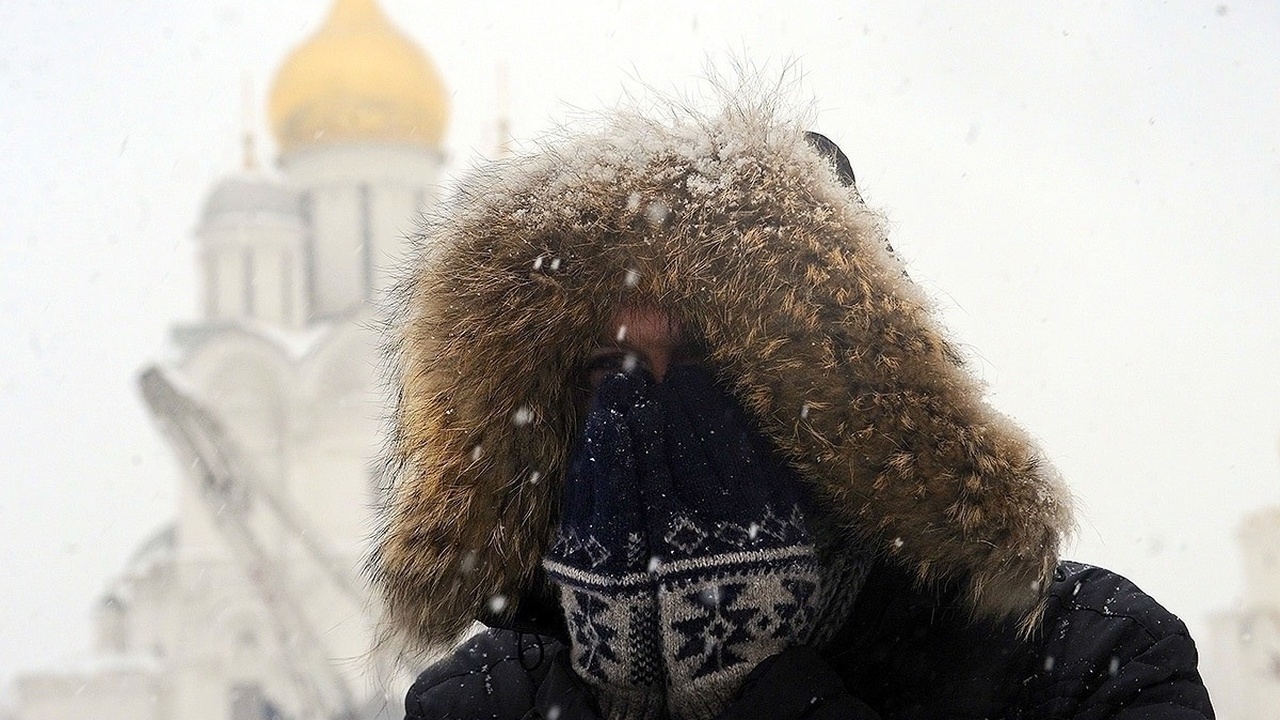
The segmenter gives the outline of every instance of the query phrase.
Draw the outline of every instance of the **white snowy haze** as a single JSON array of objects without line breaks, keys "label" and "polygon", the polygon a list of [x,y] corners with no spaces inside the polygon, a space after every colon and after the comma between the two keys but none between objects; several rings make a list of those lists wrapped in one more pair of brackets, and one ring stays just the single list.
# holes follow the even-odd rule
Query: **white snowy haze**
[{"label": "white snowy haze", "polygon": [[[1280,5],[1189,2],[689,2],[381,0],[386,13],[433,58],[453,96],[447,143],[453,172],[496,146],[502,70],[515,140],[534,138],[574,112],[610,106],[625,89],[693,90],[707,60],[736,55],[776,69],[794,60],[802,90],[819,108],[814,128],[835,140],[849,154],[864,198],[892,218],[892,243],[939,305],[1000,407],[1038,436],[1078,496],[1080,526],[1069,556],[1121,571],[1186,620],[1203,646],[1209,612],[1230,607],[1242,586],[1234,532],[1244,513],[1280,501],[1280,231]],[[59,3],[11,0],[0,4],[0,650],[0,685],[21,670],[71,665],[88,652],[90,607],[133,549],[173,513],[178,475],[135,390],[138,369],[168,354],[167,327],[196,316],[194,227],[206,191],[238,165],[246,73],[255,89],[251,116],[265,157],[275,156],[262,109],[270,81],[286,53],[319,26],[330,0]]]}]

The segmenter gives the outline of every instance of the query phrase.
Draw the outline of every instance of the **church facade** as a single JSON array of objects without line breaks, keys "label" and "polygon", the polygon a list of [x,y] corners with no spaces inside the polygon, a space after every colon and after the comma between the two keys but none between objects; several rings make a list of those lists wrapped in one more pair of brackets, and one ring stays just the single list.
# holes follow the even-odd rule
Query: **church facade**
[{"label": "church facade", "polygon": [[449,108],[443,83],[426,55],[388,20],[373,0],[335,0],[321,29],[286,58],[272,86],[268,111],[280,152],[277,173],[258,168],[248,139],[243,170],[212,187],[196,226],[200,319],[173,329],[178,360],[149,368],[140,375],[141,392],[179,462],[179,501],[173,523],[145,542],[104,593],[95,611],[93,658],[76,672],[22,676],[16,682],[15,720],[234,720],[364,718],[396,715],[403,686],[394,667],[372,650],[376,618],[359,572],[377,492],[375,458],[381,433],[376,299],[393,283],[415,215],[436,201]]}]

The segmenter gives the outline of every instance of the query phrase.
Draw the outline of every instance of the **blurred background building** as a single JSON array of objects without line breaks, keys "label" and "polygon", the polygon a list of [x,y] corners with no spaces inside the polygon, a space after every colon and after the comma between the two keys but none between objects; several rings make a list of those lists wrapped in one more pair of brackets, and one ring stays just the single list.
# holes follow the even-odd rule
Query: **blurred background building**
[{"label": "blurred background building", "polygon": [[366,718],[397,715],[402,688],[393,666],[371,651],[375,620],[359,570],[377,489],[371,459],[378,449],[377,313],[371,301],[389,286],[406,250],[405,234],[417,213],[435,201],[450,107],[438,71],[413,41],[392,26],[373,0],[335,0],[323,27],[285,59],[271,88],[268,112],[279,150],[278,172],[262,169],[247,131],[241,169],[211,188],[196,226],[202,319],[172,330],[179,359],[147,369],[140,377],[142,395],[184,469],[175,520],[143,544],[104,592],[96,609],[94,655],[80,670],[19,677],[15,720],[222,720]]},{"label": "blurred background building", "polygon": [[1280,507],[1273,507],[1252,514],[1240,525],[1237,535],[1244,562],[1244,592],[1233,609],[1214,614],[1210,620],[1210,635],[1202,645],[1202,656],[1218,716],[1224,720],[1270,720],[1280,716]]}]

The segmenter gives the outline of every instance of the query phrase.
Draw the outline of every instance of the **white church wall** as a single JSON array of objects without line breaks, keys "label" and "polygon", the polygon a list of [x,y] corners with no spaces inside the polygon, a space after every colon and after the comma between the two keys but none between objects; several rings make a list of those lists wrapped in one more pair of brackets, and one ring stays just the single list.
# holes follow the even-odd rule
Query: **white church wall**
[{"label": "white church wall", "polygon": [[376,390],[377,338],[372,331],[353,323],[340,329],[307,360],[300,383],[300,400],[304,405],[299,442],[307,450],[292,455],[290,495],[305,511],[311,522],[325,529],[327,539],[336,552],[353,559],[363,553],[370,530],[368,520],[372,499],[373,460],[379,448],[380,415],[384,411]]},{"label": "white church wall", "polygon": [[1275,608],[1280,612],[1280,509],[1259,513],[1249,518],[1243,523],[1238,535],[1244,559],[1246,580],[1243,600],[1244,606],[1259,606]]},{"label": "white church wall", "polygon": [[287,293],[288,249],[277,245],[259,245],[252,250],[253,257],[252,294],[254,298],[254,319],[278,325],[288,325],[291,313],[290,300]]},{"label": "white church wall", "polygon": [[211,651],[222,658],[225,672],[221,682],[228,705],[232,710],[247,688],[252,688],[260,700],[264,700],[283,711],[288,711],[297,718],[302,707],[299,690],[290,674],[284,671],[290,660],[279,651],[281,640],[271,613],[265,610],[258,593],[251,591],[240,596],[218,609],[212,620],[209,646]]},{"label": "white church wall", "polygon": [[104,667],[66,674],[31,676],[19,679],[17,689],[20,700],[15,712],[16,720],[163,720],[166,716],[168,698],[163,680],[154,670]]},{"label": "white church wall", "polygon": [[246,568],[234,561],[204,561],[183,563],[169,604],[172,653],[166,660],[166,666],[171,668],[174,691],[174,714],[186,720],[225,720],[229,717],[236,689],[248,677],[252,677],[281,708],[292,712],[300,708],[297,693],[281,669],[288,666],[288,660],[278,652],[281,640],[262,611],[261,596],[247,576]]},{"label": "white church wall", "polygon": [[318,317],[332,317],[369,298],[387,286],[393,260],[403,256],[404,236],[411,229],[420,205],[434,198],[441,156],[424,149],[368,143],[314,148],[293,152],[281,160],[288,184],[307,196],[313,232],[312,240],[316,295],[315,312]]},{"label": "white church wall", "polygon": [[1201,669],[1206,684],[1211,690],[1211,697],[1217,715],[1224,720],[1250,720],[1247,700],[1251,679],[1239,670],[1244,663],[1240,653],[1239,622],[1238,615],[1234,612],[1215,615],[1209,621],[1210,632],[1200,645]]},{"label": "white church wall", "polygon": [[93,648],[96,655],[121,655],[128,652],[130,643],[128,608],[124,600],[117,597],[109,597],[103,599],[95,610],[92,620],[94,633]]},{"label": "white church wall", "polygon": [[1237,534],[1244,566],[1244,590],[1232,607],[1211,617],[1208,636],[1201,638],[1202,666],[1207,686],[1211,689],[1217,715],[1224,720],[1274,720],[1280,705],[1280,507],[1254,513],[1243,522]]},{"label": "white church wall", "polygon": [[[178,369],[185,381],[218,417],[238,456],[250,472],[254,482],[264,491],[279,491],[284,462],[282,454],[288,437],[288,377],[292,371],[287,360],[270,343],[247,332],[231,332],[202,344]],[[183,481],[179,490],[179,521],[180,557],[186,561],[202,559],[229,559],[224,532],[214,520],[214,513],[204,495],[204,478],[198,466],[183,468]]]},{"label": "white church wall", "polygon": [[224,245],[209,253],[211,270],[210,276],[214,289],[212,294],[213,304],[212,317],[218,319],[232,319],[244,316],[247,311],[243,289],[244,273],[244,253],[238,246]]},{"label": "white church wall", "polygon": [[405,183],[384,182],[374,186],[371,194],[374,211],[373,254],[373,287],[374,299],[379,299],[396,280],[404,267],[409,234],[414,231],[419,212],[418,200],[426,194],[424,186]]},{"label": "white church wall", "polygon": [[[198,347],[179,369],[187,383],[223,422],[230,437],[251,462],[263,490],[271,492],[302,520],[310,538],[323,548],[332,565],[329,569],[310,559],[295,533],[263,513],[251,512],[249,521],[272,557],[275,579],[288,587],[285,595],[302,601],[289,612],[306,617],[318,634],[319,651],[352,682],[367,670],[363,662],[370,636],[370,625],[363,608],[364,588],[358,588],[358,601],[344,594],[325,571],[335,569],[356,586],[361,552],[369,530],[362,521],[371,499],[366,462],[376,447],[377,423],[369,421],[374,409],[343,400],[350,397],[369,399],[373,381],[373,337],[355,325],[342,325],[303,357],[287,357],[284,348],[248,330],[228,331]],[[180,538],[183,572],[193,614],[258,600],[257,592],[230,552],[224,534],[201,499],[194,481],[185,490]],[[247,687],[254,673],[238,675],[229,670],[209,681],[222,688]],[[217,640],[182,631],[176,642],[185,648],[208,648]],[[199,665],[206,659],[198,652],[180,665]],[[229,657],[240,651],[233,644],[219,652]],[[267,689],[269,695],[288,698],[278,689]],[[192,686],[198,681],[192,676],[181,681]],[[292,663],[281,658],[276,664],[285,668]],[[234,637],[241,631],[228,629],[223,634]],[[247,665],[229,660],[229,666],[243,668]],[[202,696],[215,692],[204,687]],[[220,579],[209,587],[211,576]]]},{"label": "white church wall", "polygon": [[356,185],[362,183],[400,185],[409,187],[435,184],[443,157],[437,152],[420,147],[364,141],[337,145],[322,145],[298,149],[281,158],[281,167],[290,186],[301,189],[323,184]]},{"label": "white church wall", "polygon": [[225,674],[225,664],[215,656],[187,656],[170,661],[170,685],[173,698],[172,715],[187,720],[225,720],[229,717],[230,705]]},{"label": "white church wall", "polygon": [[305,189],[310,199],[308,204],[311,221],[311,246],[313,280],[312,313],[313,319],[334,317],[340,315],[363,297],[363,274],[361,270],[359,243],[361,218],[357,188],[351,185],[324,183],[309,185]]},{"label": "white church wall", "polygon": [[135,656],[162,659],[170,652],[172,619],[168,604],[171,600],[174,580],[174,566],[170,555],[165,559],[130,567],[109,596],[111,604],[101,604],[94,618],[96,635],[95,654],[101,656]]},{"label": "white church wall", "polygon": [[289,260],[301,254],[304,229],[298,217],[274,214],[228,212],[205,218],[197,232],[202,247],[201,258],[205,288],[202,294],[205,316],[213,321],[252,318],[288,326],[294,324],[295,295],[300,284],[300,264]]},{"label": "white church wall", "polygon": [[[353,586],[360,588],[360,598],[352,597],[332,581],[332,577],[314,563],[300,561],[287,564],[286,571],[292,588],[306,601],[298,610],[315,633],[315,642],[329,671],[339,675],[348,688],[359,688],[361,678],[368,676],[370,669],[369,651],[372,625],[364,599],[368,596],[359,581],[356,571],[359,558],[348,555],[335,555],[330,557],[337,571],[346,573]],[[315,681],[325,681],[325,677],[315,672]]]}]

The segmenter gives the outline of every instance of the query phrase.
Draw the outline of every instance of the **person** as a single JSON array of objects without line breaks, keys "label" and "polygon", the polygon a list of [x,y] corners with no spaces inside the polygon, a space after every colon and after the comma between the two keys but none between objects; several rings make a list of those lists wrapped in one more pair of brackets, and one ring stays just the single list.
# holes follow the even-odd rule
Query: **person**
[{"label": "person", "polygon": [[1071,521],[1070,498],[1059,477],[1025,433],[990,407],[887,241],[883,222],[859,197],[848,160],[831,141],[784,117],[774,101],[730,96],[711,114],[677,108],[660,118],[629,111],[473,173],[418,235],[421,252],[399,293],[392,347],[396,406],[388,447],[389,483],[381,528],[368,566],[391,629],[421,647],[450,646],[478,619],[488,626],[422,672],[406,696],[406,718],[431,718],[1035,718],[1201,720],[1214,716],[1184,624],[1127,580],[1105,569],[1058,560]]}]

